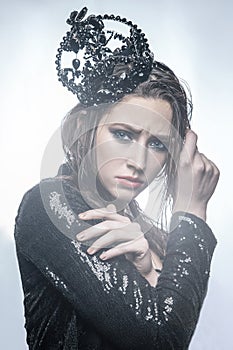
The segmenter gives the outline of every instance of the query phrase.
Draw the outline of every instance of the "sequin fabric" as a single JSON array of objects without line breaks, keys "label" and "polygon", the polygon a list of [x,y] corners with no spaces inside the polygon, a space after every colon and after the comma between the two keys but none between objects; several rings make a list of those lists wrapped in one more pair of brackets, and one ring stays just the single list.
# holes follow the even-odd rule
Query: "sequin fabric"
[{"label": "sequin fabric", "polygon": [[101,252],[92,256],[87,253],[87,245],[82,244],[76,240],[76,234],[99,221],[83,222],[76,214],[90,209],[69,181],[54,178],[44,180],[25,194],[16,217],[15,232],[16,248],[24,293],[25,321],[29,349],[57,350],[88,349],[103,350],[118,349],[137,350],[141,349],[178,350],[188,349],[189,344],[197,323],[201,307],[206,294],[211,260],[216,243],[213,233],[205,222],[191,214],[177,213],[172,217],[171,226],[163,267],[156,287],[152,287],[137,271],[133,265],[123,256],[103,262],[99,257]]},{"label": "sequin fabric", "polygon": [[72,211],[73,210],[67,209],[67,208],[66,204],[62,204],[60,200],[60,194],[55,191],[53,192],[51,192],[49,196],[49,202],[51,210],[54,210],[55,214],[57,214],[59,219],[61,219],[65,218],[67,221],[67,228],[71,228],[70,227],[75,220],[75,216]]}]

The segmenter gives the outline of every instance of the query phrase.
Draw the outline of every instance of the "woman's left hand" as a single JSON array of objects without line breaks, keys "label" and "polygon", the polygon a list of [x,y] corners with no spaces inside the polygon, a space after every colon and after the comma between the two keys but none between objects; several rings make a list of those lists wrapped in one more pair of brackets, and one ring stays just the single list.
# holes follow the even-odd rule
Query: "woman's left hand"
[{"label": "woman's left hand", "polygon": [[104,221],[96,225],[90,227],[77,235],[77,240],[84,242],[91,239],[96,239],[94,243],[89,247],[87,251],[90,254],[94,254],[101,249],[110,248],[100,255],[101,260],[106,260],[124,254],[128,260],[132,262],[139,272],[139,273],[145,277],[149,275],[156,275],[152,265],[152,260],[148,242],[145,238],[139,224],[134,222],[131,222],[129,218],[117,213],[114,205],[110,204],[105,208],[90,210],[80,214],[79,217],[83,220],[100,219],[104,219]]}]

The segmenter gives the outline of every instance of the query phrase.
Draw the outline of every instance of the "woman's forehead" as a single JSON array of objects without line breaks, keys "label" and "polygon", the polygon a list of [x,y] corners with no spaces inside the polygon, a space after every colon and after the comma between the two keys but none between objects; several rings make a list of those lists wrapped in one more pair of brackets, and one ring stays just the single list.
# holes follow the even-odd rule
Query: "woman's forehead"
[{"label": "woman's forehead", "polygon": [[133,97],[126,102],[118,103],[110,112],[106,114],[102,120],[101,124],[125,124],[127,127],[127,124],[133,126],[136,131],[145,130],[152,134],[165,133],[169,133],[171,126],[172,114],[172,110],[168,102],[160,99],[145,98],[137,97]]}]

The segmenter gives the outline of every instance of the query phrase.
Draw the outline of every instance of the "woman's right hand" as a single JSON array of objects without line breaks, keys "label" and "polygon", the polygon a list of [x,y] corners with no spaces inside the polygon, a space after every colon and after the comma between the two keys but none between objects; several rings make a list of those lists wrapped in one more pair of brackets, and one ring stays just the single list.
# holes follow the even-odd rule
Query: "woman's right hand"
[{"label": "woman's right hand", "polygon": [[143,233],[139,224],[135,222],[131,222],[128,217],[118,214],[115,205],[111,204],[104,208],[88,210],[84,213],[80,213],[79,216],[82,220],[102,219],[103,221],[83,231],[76,236],[79,241],[83,242],[94,239],[94,241],[87,251],[91,255],[97,253],[101,248],[106,250],[99,256],[103,260],[107,260],[117,256],[124,255],[136,268],[141,275],[146,278],[149,283],[153,286],[155,286],[157,282],[157,274],[153,268],[152,257],[148,242]]},{"label": "woman's right hand", "polygon": [[173,212],[179,211],[188,212],[206,220],[206,214],[207,204],[215,189],[219,178],[219,171],[215,164],[204,155],[197,150],[197,135],[191,130],[187,130],[186,137],[184,145],[180,155],[177,172],[175,194]]}]

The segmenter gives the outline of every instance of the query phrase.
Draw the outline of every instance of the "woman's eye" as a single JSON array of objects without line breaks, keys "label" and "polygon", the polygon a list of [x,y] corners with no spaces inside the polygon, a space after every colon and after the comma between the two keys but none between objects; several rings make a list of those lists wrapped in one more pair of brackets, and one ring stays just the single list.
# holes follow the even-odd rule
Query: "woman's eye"
[{"label": "woman's eye", "polygon": [[148,145],[150,148],[155,149],[161,151],[167,151],[167,148],[166,147],[161,141],[157,140],[152,140],[154,141],[150,141]]},{"label": "woman's eye", "polygon": [[122,130],[113,130],[111,131],[115,138],[119,139],[120,140],[127,141],[131,141],[132,139],[132,137],[129,132]]}]

